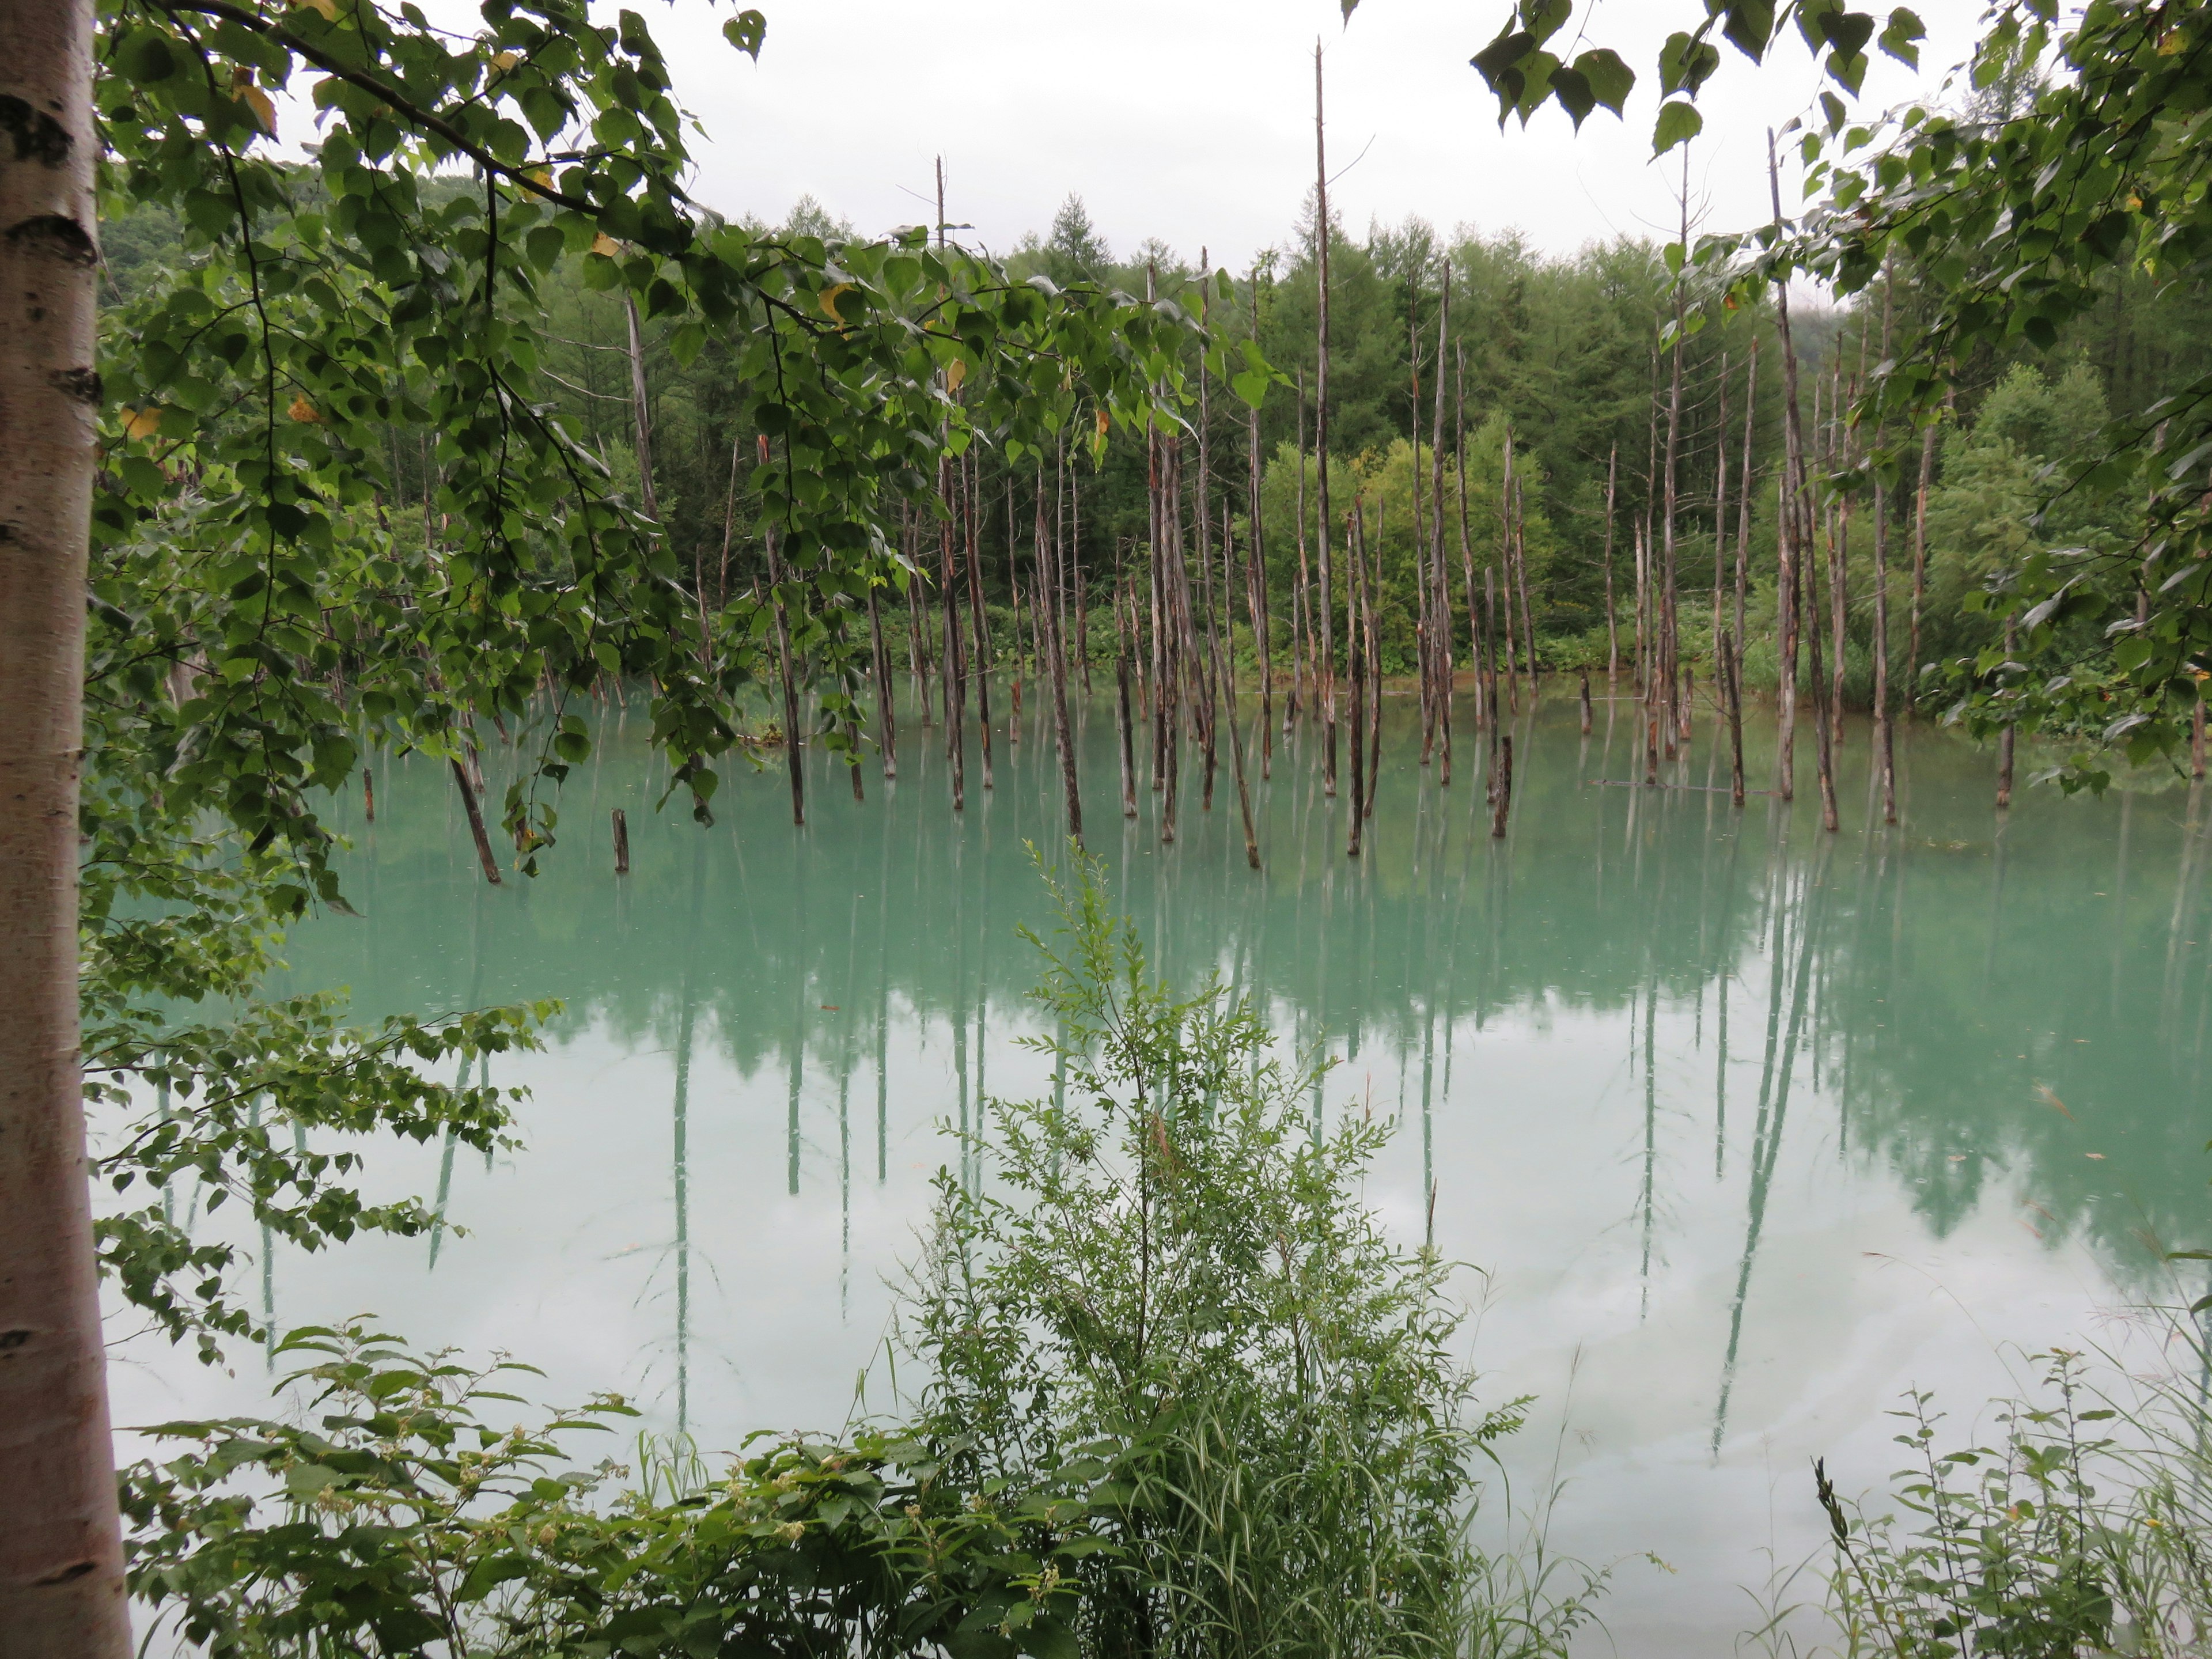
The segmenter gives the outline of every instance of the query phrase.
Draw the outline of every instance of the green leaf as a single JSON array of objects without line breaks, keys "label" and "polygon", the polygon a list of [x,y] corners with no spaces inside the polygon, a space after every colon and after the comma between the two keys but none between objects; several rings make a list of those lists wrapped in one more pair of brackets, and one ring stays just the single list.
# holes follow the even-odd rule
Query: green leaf
[{"label": "green leaf", "polygon": [[1918,44],[1924,37],[1924,27],[1920,18],[1909,9],[1899,7],[1892,11],[1879,41],[1880,49],[1886,54],[1910,67],[1918,68],[1920,56]]},{"label": "green leaf", "polygon": [[1625,103],[1635,83],[1634,73],[1617,53],[1607,48],[1595,48],[1581,53],[1574,61],[1571,69],[1585,81],[1594,101],[1619,116],[1624,112]]},{"label": "green leaf", "polygon": [[1700,133],[1704,125],[1702,116],[1693,105],[1676,100],[1662,105],[1655,126],[1654,155],[1662,155]]},{"label": "green leaf", "polygon": [[735,47],[757,61],[763,42],[767,23],[763,12],[755,9],[746,9],[725,23],[722,31],[724,37]]}]

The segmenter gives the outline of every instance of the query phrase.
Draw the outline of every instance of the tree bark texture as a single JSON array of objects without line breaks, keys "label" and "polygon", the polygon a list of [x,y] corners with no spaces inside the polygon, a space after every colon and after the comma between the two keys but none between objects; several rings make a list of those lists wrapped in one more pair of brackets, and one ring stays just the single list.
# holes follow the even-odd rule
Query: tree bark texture
[{"label": "tree bark texture", "polygon": [[125,1659],[131,1650],[93,1238],[79,1065],[77,827],[87,568],[100,386],[95,364],[96,265],[91,0],[0,0],[0,302],[7,319],[0,340],[0,1654],[6,1659]]}]

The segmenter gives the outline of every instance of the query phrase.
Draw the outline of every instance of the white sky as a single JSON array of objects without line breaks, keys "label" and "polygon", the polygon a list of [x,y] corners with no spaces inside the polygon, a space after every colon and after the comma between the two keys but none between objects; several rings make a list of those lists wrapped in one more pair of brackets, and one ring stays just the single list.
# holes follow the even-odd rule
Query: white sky
[{"label": "white sky", "polygon": [[[868,233],[929,219],[934,156],[945,158],[950,219],[974,226],[967,240],[1004,252],[1027,229],[1044,230],[1066,193],[1074,190],[1118,253],[1155,234],[1182,255],[1239,269],[1289,233],[1314,173],[1311,49],[1320,37],[1327,56],[1332,191],[1348,231],[1419,213],[1442,228],[1517,228],[1541,250],[1565,253],[1595,238],[1671,230],[1680,155],[1656,166],[1649,156],[1656,50],[1670,27],[1703,12],[1694,0],[1600,0],[1593,37],[1620,50],[1640,75],[1626,123],[1596,111],[1578,138],[1557,109],[1500,134],[1491,95],[1467,60],[1494,34],[1507,0],[1364,0],[1346,27],[1334,0],[762,0],[769,27],[757,67],[720,38],[731,8],[682,0],[645,13],[675,70],[680,98],[705,125],[697,194],[721,210],[777,220],[805,193]],[[1763,130],[1806,111],[1819,87],[1808,54],[1793,41],[1762,71],[1725,46],[1723,68],[1700,100],[1707,125],[1691,156],[1692,187],[1715,230],[1766,221]],[[1969,52],[1982,0],[1920,0],[1928,86]],[[1876,54],[1864,101],[1875,109],[1914,94],[1916,76]]]}]

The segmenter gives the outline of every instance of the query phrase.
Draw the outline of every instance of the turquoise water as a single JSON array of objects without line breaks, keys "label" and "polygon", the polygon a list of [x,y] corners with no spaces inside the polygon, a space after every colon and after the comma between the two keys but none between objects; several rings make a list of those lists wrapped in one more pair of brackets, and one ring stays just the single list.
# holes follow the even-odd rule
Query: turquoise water
[{"label": "turquoise water", "polygon": [[[2185,780],[2156,778],[2100,801],[2032,787],[2000,818],[1990,756],[1925,726],[1900,734],[1903,823],[1885,830],[1871,805],[1863,726],[1844,745],[1841,834],[1820,831],[1802,744],[1800,800],[1733,808],[1710,724],[1657,790],[1606,785],[1636,775],[1633,703],[1601,703],[1589,738],[1565,697],[1521,721],[1511,833],[1492,841],[1466,730],[1452,786],[1416,763],[1411,708],[1393,704],[1375,818],[1364,857],[1345,856],[1345,806],[1322,795],[1310,732],[1277,741],[1271,781],[1254,783],[1265,869],[1247,869],[1226,755],[1210,812],[1188,755],[1181,840],[1164,848],[1153,792],[1122,819],[1109,705],[1079,709],[1089,839],[1168,975],[1188,987],[1212,972],[1261,1000],[1282,1036],[1337,1057],[1316,1109],[1379,1113],[1399,1127],[1368,1194],[1395,1231],[1468,1263],[1471,1356],[1495,1396],[1539,1396],[1509,1468],[1524,1501],[1560,1475],[1553,1547],[1624,1564],[1607,1606],[1612,1640],[1629,1654],[1719,1653],[1757,1614],[1743,1590],[1818,1545],[1807,1460],[1823,1455],[1846,1488],[1878,1483],[1893,1466],[1887,1412],[1907,1386],[1933,1387],[1966,1418],[2042,1344],[2118,1340],[2129,1304],[2171,1292],[2161,1251],[2209,1244],[2203,1048],[2212,995],[2200,805]],[[1029,851],[1060,836],[1057,769],[1032,701],[1023,742],[997,733],[995,788],[983,789],[971,733],[965,813],[951,811],[939,728],[903,727],[901,778],[854,803],[841,771],[811,762],[809,826],[795,830],[780,767],[727,782],[711,830],[654,806],[665,770],[644,751],[642,713],[609,711],[601,750],[567,785],[562,841],[538,880],[484,884],[444,764],[380,761],[378,822],[344,800],[346,890],[362,914],[302,927],[286,951],[295,988],[349,987],[362,1014],[562,998],[544,1053],[494,1060],[491,1082],[530,1088],[516,1155],[380,1149],[372,1187],[443,1195],[450,1225],[435,1238],[270,1255],[266,1294],[286,1324],[374,1310],[420,1341],[509,1351],[546,1369],[550,1399],[614,1388],[716,1449],[758,1427],[837,1427],[851,1411],[886,1408],[891,1289],[939,1169],[981,1099],[1048,1088],[1025,997],[1046,906]],[[230,1378],[136,1343],[118,1380],[121,1422],[245,1408],[266,1379],[251,1351]],[[606,815],[627,811],[635,867],[613,875]],[[1758,788],[1773,746],[1763,725],[1746,735]],[[495,747],[485,758],[495,795],[512,763]]]}]

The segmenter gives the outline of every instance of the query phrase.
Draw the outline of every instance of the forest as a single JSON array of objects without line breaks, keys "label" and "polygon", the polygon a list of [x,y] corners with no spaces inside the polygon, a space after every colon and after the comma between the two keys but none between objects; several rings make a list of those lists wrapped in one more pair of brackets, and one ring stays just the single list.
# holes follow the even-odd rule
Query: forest
[{"label": "forest", "polygon": [[[1920,1468],[1838,1486],[1824,1455],[1795,1499],[1815,1587],[1744,1639],[1906,1655],[2201,1651],[2212,1606],[2195,1301],[2176,1286],[2208,1258],[2175,1192],[2212,989],[2197,952],[2212,646],[2212,21],[2201,5],[2002,0],[1959,81],[1887,112],[1856,98],[1873,53],[1917,64],[1921,20],[1838,0],[1711,0],[1632,68],[1594,7],[1516,0],[1469,76],[1502,132],[1552,106],[1580,125],[1654,84],[1653,166],[1680,171],[1673,239],[1544,251],[1510,229],[1352,226],[1331,198],[1322,46],[1310,92],[1313,184],[1243,270],[1156,241],[1113,247],[1073,194],[1002,254],[965,246],[940,172],[933,217],[883,236],[802,197],[779,222],[726,214],[691,193],[700,143],[647,19],[579,0],[487,0],[467,32],[353,0],[0,0],[0,1654],[1566,1655],[1605,1641],[1625,1558],[1565,1549],[1510,1480],[1536,1393],[1486,1376],[1470,1273],[1441,1243],[1434,1072],[1456,1036],[1565,1018],[1626,1038],[1640,1328],[1666,1262],[1661,1056],[1703,1066],[1713,998],[1714,1180],[1743,1172],[1711,1459],[1717,1467],[1795,1082],[1801,1117],[1831,1106],[1843,1209],[1912,1167],[1905,1205],[1933,1251],[2014,1171],[2044,1255],[2087,1249],[2163,1346],[2163,1370],[2063,1346],[1963,1445],[1917,1380],[1902,1439]],[[888,1190],[894,1040],[888,868],[962,895],[1015,817],[1032,864],[941,983],[900,957],[917,1054],[951,1010],[957,1119],[919,1067],[897,1085],[934,1107],[926,1193],[906,1212],[881,1375],[896,1403],[828,1424],[702,1422],[693,1407],[691,1130],[748,1057],[739,981],[792,1006],[788,1196],[799,1198],[807,1021],[840,945],[859,984],[862,901],[878,911],[877,1185]],[[461,1148],[526,1170],[534,1097],[605,1011],[569,1009],[562,976],[628,978],[626,1058],[667,1054],[678,1315],[674,1419],[605,1383],[540,1419],[530,1357],[276,1299],[276,1273],[444,1239]],[[1771,222],[1705,227],[1687,161],[1714,76],[1772,74],[1785,46],[1816,65],[1819,113],[1763,142]],[[486,903],[520,927],[580,861],[619,884],[569,908],[605,936],[506,1001],[483,994]],[[362,923],[366,946],[454,962],[466,893],[467,994],[355,998],[355,977],[301,976],[294,947]],[[2068,1094],[2147,1086],[2103,1118],[2139,1225],[2077,1184]],[[179,1397],[238,1382],[268,1404],[150,1426],[111,1410],[127,1352]],[[743,873],[765,792],[844,932]],[[2107,857],[2101,796],[2120,796],[2111,940],[2032,906]],[[2036,1130],[1984,1133],[1960,1076],[2001,1066],[2014,1024]],[[1730,999],[1759,994],[1749,1152],[1728,1152]],[[1972,904],[1956,857],[1987,858],[1986,945],[1939,933],[1905,898],[1908,867],[1948,918]],[[1322,939],[1312,990],[1260,964],[1265,915]],[[2083,1065],[2076,968],[2141,1062]],[[1513,885],[1583,942],[1534,954],[1505,933]],[[706,894],[715,927],[751,929],[751,963],[702,984]],[[986,1001],[1041,1093],[985,1085]],[[848,1024],[836,1082],[848,1266],[853,1159]],[[773,67],[770,18],[722,25],[726,49]],[[1394,1162],[1416,1116],[1404,1105],[1419,1024],[1420,1179]],[[435,1151],[435,1194],[405,1195],[392,1158]],[[637,950],[640,914],[680,917],[682,950]],[[1401,1103],[1378,1113],[1373,1067],[1394,1040]],[[588,1462],[579,1437],[614,1426],[635,1452]],[[2014,973],[2031,936],[2058,965],[2027,987]]]}]

